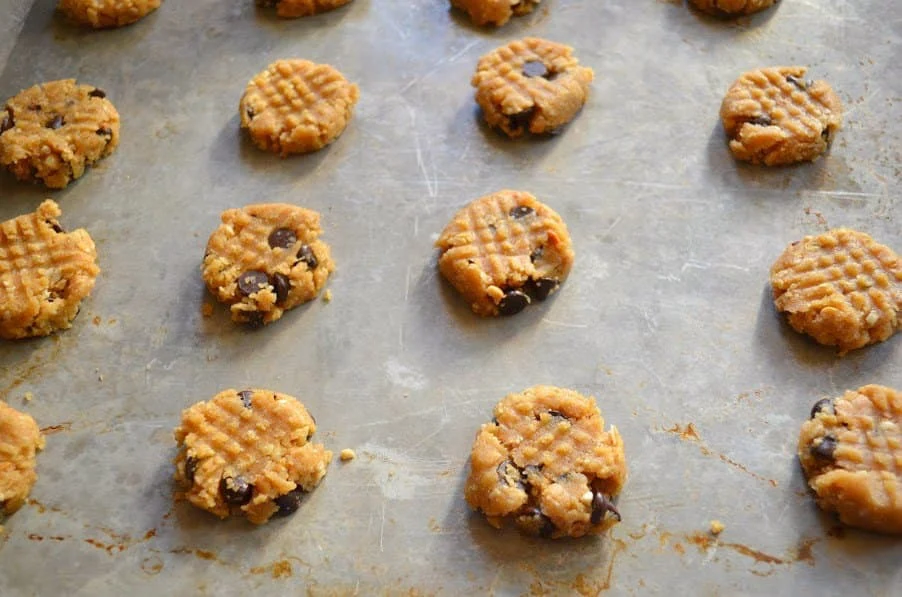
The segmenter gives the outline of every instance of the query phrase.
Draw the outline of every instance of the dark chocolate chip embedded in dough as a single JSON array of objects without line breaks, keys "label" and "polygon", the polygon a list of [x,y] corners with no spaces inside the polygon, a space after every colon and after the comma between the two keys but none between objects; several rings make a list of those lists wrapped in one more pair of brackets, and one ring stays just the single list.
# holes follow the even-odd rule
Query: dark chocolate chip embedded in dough
[{"label": "dark chocolate chip embedded in dough", "polygon": [[526,507],[516,519],[517,524],[526,531],[544,538],[548,538],[552,536],[555,530],[555,525],[548,516],[544,515],[540,509],[535,507]]},{"label": "dark chocolate chip embedded in dough", "polygon": [[59,224],[58,222],[51,220],[45,220],[46,224],[50,226],[56,233],[64,233],[65,231]]},{"label": "dark chocolate chip embedded in dough", "polygon": [[188,456],[185,461],[184,467],[185,475],[186,479],[190,482],[194,481],[198,463],[198,459],[192,456]]},{"label": "dark chocolate chip embedded in dough", "polygon": [[831,131],[829,127],[825,127],[821,132],[821,136],[824,141],[829,142],[831,137]]},{"label": "dark chocolate chip embedded in dough", "polygon": [[755,117],[747,121],[750,124],[758,126],[768,126],[772,125],[772,120],[767,114],[763,114]]},{"label": "dark chocolate chip embedded in dough", "polygon": [[533,264],[540,259],[541,259],[544,253],[544,247],[540,246],[532,251],[530,255],[530,260]]},{"label": "dark chocolate chip embedded in dough", "polygon": [[502,298],[498,305],[499,314],[507,316],[514,315],[522,311],[531,302],[529,297],[523,292],[519,290],[510,290]]},{"label": "dark chocolate chip embedded in dough", "polygon": [[814,404],[811,410],[810,418],[813,419],[817,416],[816,415],[822,412],[826,412],[830,414],[834,414],[834,403],[833,399],[829,398],[825,398],[818,401]]},{"label": "dark chocolate chip embedded in dough", "polygon": [[549,71],[545,64],[541,61],[536,60],[532,60],[525,63],[522,68],[523,75],[529,78],[538,77],[546,77]]},{"label": "dark chocolate chip embedded in dough", "polygon": [[559,418],[568,419],[568,417],[562,413],[558,411],[549,409],[547,412],[552,418]]},{"label": "dark chocolate chip embedded in dough", "polygon": [[113,132],[111,128],[107,127],[100,127],[94,132],[98,135],[103,136],[112,136]]},{"label": "dark chocolate chip embedded in dough", "polygon": [[238,288],[241,293],[248,296],[259,291],[269,284],[269,279],[266,273],[256,270],[250,270],[241,274],[237,281]]},{"label": "dark chocolate chip embedded in dough", "polygon": [[240,398],[244,407],[247,408],[252,408],[252,398],[253,392],[250,390],[243,390],[237,393]]},{"label": "dark chocolate chip embedded in dough", "polygon": [[274,289],[276,296],[276,303],[284,303],[288,296],[291,286],[289,278],[283,274],[280,273],[276,273],[271,277],[270,282]]},{"label": "dark chocolate chip embedded in dough", "polygon": [[278,497],[274,501],[278,507],[277,516],[286,516],[296,512],[299,508],[305,496],[304,490],[300,487],[298,487],[288,493]]},{"label": "dark chocolate chip embedded in dough", "polygon": [[508,128],[512,131],[528,130],[529,125],[536,110],[535,106],[518,113],[508,115]]},{"label": "dark chocolate chip embedded in dough", "polygon": [[244,505],[251,501],[253,493],[253,485],[249,484],[245,479],[239,476],[233,477],[229,476],[225,476],[221,479],[220,486],[220,492],[224,500],[228,504],[238,506]]},{"label": "dark chocolate chip embedded in dough", "polygon": [[541,301],[543,301],[559,286],[560,282],[556,279],[547,277],[536,279],[530,279],[524,284],[523,289],[531,298]]},{"label": "dark chocolate chip embedded in dough", "polygon": [[609,511],[619,522],[621,520],[621,516],[618,510],[606,495],[599,491],[593,489],[592,510],[590,517],[591,524],[599,524]]},{"label": "dark chocolate chip embedded in dough", "polygon": [[299,249],[296,256],[299,262],[307,263],[308,269],[316,269],[318,265],[318,261],[312,249],[309,245],[304,244]]},{"label": "dark chocolate chip embedded in dough", "polygon": [[509,460],[505,460],[498,465],[497,470],[498,479],[501,484],[509,487],[513,487],[521,490],[525,489],[521,480],[522,476],[522,471],[514,465],[514,463]]},{"label": "dark chocolate chip embedded in dough", "polygon": [[296,233],[292,230],[287,228],[279,228],[272,231],[268,237],[268,243],[271,248],[291,248],[297,241]]},{"label": "dark chocolate chip embedded in dough", "polygon": [[838,443],[835,437],[827,435],[822,438],[820,442],[816,444],[812,443],[810,449],[810,453],[815,457],[828,460],[833,458],[834,453]]},{"label": "dark chocolate chip embedded in dough", "polygon": [[0,123],[0,135],[11,129],[15,126],[15,120],[12,112],[8,107],[6,110],[7,112],[3,119]]},{"label": "dark chocolate chip embedded in dough", "polygon": [[264,314],[257,311],[247,313],[246,318],[247,316],[246,323],[250,328],[258,328],[264,326]]},{"label": "dark chocolate chip embedded in dough", "polygon": [[96,88],[94,89],[88,93],[89,97],[98,98],[106,98],[106,94],[102,89]]},{"label": "dark chocolate chip embedded in dough", "polygon": [[61,128],[65,123],[64,117],[60,115],[56,115],[46,124],[46,128],[54,129],[55,130]]},{"label": "dark chocolate chip embedded in dough", "polygon": [[800,90],[805,91],[807,90],[808,84],[803,80],[793,75],[786,76],[786,80]]},{"label": "dark chocolate chip embedded in dough", "polygon": [[534,214],[534,209],[530,207],[526,206],[516,206],[510,210],[509,214],[512,219],[518,219]]}]

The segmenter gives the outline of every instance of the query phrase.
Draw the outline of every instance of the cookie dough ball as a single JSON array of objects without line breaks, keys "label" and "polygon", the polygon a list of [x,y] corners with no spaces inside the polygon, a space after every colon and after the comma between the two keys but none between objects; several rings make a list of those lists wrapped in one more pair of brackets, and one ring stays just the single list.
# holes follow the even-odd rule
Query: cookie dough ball
[{"label": "cookie dough ball", "polygon": [[0,400],[0,513],[8,515],[19,509],[24,503],[37,478],[35,471],[36,452],[44,448],[45,440],[33,418],[12,408]]},{"label": "cookie dough ball", "polygon": [[499,129],[513,139],[528,133],[539,134],[552,133],[572,120],[582,108],[588,97],[590,84],[594,77],[592,69],[580,65],[572,53],[573,49],[568,46],[537,38],[524,38],[501,47],[481,57],[471,83],[476,89],[475,97],[488,124]]},{"label": "cookie dough ball", "polygon": [[771,268],[771,283],[776,309],[787,314],[789,324],[797,331],[808,334],[821,344],[838,347],[842,354],[889,338],[899,329],[902,306],[902,260],[889,248],[878,243],[866,234],[850,229],[840,228],[815,236],[808,236],[789,245]]},{"label": "cookie dough ball", "polygon": [[231,515],[244,515],[254,524],[264,524],[271,516],[291,514],[298,509],[305,495],[318,485],[326,473],[333,454],[321,445],[310,441],[316,429],[315,421],[301,402],[291,396],[263,389],[238,390],[228,389],[209,400],[200,402],[183,411],[181,425],[175,429],[175,438],[180,447],[175,462],[175,480],[187,488],[187,500],[223,519]]},{"label": "cookie dough ball", "polygon": [[543,301],[559,287],[569,274],[574,258],[570,237],[565,224],[557,213],[527,192],[504,190],[477,199],[460,210],[435,242],[441,253],[438,261],[440,272],[471,305],[474,312],[482,316],[514,315],[535,301]]},{"label": "cookie dough ball", "polygon": [[256,5],[265,8],[275,8],[278,16],[284,18],[293,18],[310,16],[335,9],[348,4],[352,0],[256,0]]},{"label": "cookie dough ball", "polygon": [[844,524],[880,533],[902,534],[902,393],[885,386],[867,385],[833,400],[820,400],[813,407],[810,420],[802,425],[798,446],[798,454],[804,473],[820,507],[826,511],[836,513]]},{"label": "cookie dough ball", "polygon": [[605,423],[593,398],[588,398],[574,391],[550,386],[537,386],[503,398],[495,408],[493,421],[483,425],[477,435],[472,448],[470,473],[465,486],[465,497],[471,507],[485,514],[491,524],[499,528],[507,521],[512,522],[523,532],[544,537],[578,537],[589,534],[600,534],[620,520],[620,515],[613,502],[627,479],[627,467],[621,438],[615,426],[605,432]]},{"label": "cookie dough ball", "polygon": [[78,24],[98,29],[120,27],[134,23],[155,10],[161,5],[162,0],[60,0],[58,8],[73,21]]},{"label": "cookie dough ball", "polygon": [[502,26],[514,15],[521,16],[532,12],[541,0],[450,0],[451,6],[465,12],[476,25],[483,26],[487,25]]},{"label": "cookie dough ball", "polygon": [[729,147],[736,159],[762,165],[774,166],[814,160],[826,150],[842,123],[842,106],[838,97],[828,83],[822,80],[812,81],[805,79],[807,68],[799,66],[758,69],[744,73],[729,89],[722,103],[720,114],[724,129],[729,139]]},{"label": "cookie dough ball", "polygon": [[292,154],[316,151],[333,142],[345,129],[352,116],[354,107],[359,97],[358,87],[347,80],[339,71],[328,65],[315,63],[305,60],[279,60],[270,65],[250,81],[240,102],[240,116],[241,128],[246,129],[253,142],[262,150],[278,153],[283,157]]},{"label": "cookie dough ball", "polygon": [[202,275],[208,289],[221,302],[230,306],[232,321],[258,326],[278,320],[284,312],[313,299],[318,295],[334,268],[328,245],[320,240],[320,217],[317,212],[287,204],[253,204],[239,209],[228,209],[220,215],[222,223],[209,239],[203,262]]},{"label": "cookie dough ball", "polygon": [[45,83],[28,88],[6,101],[5,112],[0,112],[0,163],[22,181],[41,180],[48,188],[61,189],[84,174],[86,168],[112,153],[119,143],[119,114],[102,90],[89,85],[78,85],[73,78]]},{"label": "cookie dough ball", "polygon": [[700,11],[716,16],[725,17],[732,17],[752,14],[766,9],[778,3],[780,0],[689,0],[689,3]]},{"label": "cookie dough ball", "polygon": [[84,229],[66,233],[56,219],[62,212],[55,202],[46,199],[35,212],[0,223],[0,338],[15,339],[48,335],[55,331],[69,328],[83,299],[90,295],[100,270],[96,263],[96,250],[92,239]]}]

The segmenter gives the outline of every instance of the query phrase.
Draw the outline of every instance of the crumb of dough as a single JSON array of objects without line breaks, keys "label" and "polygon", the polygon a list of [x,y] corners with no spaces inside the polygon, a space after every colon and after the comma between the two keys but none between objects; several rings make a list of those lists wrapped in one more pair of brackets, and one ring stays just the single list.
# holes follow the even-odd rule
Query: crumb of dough
[{"label": "crumb of dough", "polygon": [[710,523],[710,530],[711,534],[716,535],[714,536],[721,534],[725,529],[725,525],[721,521],[717,520],[712,520]]},{"label": "crumb of dough", "polygon": [[202,316],[206,318],[212,316],[214,308],[212,304],[208,302],[204,302],[201,308],[201,312]]},{"label": "crumb of dough", "polygon": [[27,402],[30,402],[34,397],[32,392],[25,392],[24,396],[24,400]]},{"label": "crumb of dough", "polygon": [[328,303],[332,300],[332,296],[331,289],[328,289],[323,293],[322,298],[323,301]]},{"label": "crumb of dough", "polygon": [[345,448],[340,453],[340,457],[341,461],[345,461],[346,462],[352,460],[356,458],[356,454],[353,449]]}]

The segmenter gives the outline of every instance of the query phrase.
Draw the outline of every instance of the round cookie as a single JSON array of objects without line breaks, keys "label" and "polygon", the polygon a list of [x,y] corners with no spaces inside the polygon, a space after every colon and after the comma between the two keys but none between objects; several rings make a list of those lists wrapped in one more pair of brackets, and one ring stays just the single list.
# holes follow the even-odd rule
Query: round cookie
[{"label": "round cookie", "polygon": [[251,139],[262,150],[278,153],[283,157],[289,154],[314,152],[331,143],[345,130],[359,96],[359,89],[333,67],[304,60],[280,60],[271,64],[249,82],[240,102],[240,128],[247,129]]},{"label": "round cookie", "polygon": [[482,316],[511,315],[518,313],[534,301],[542,301],[558,289],[569,273],[574,259],[574,253],[566,226],[560,216],[529,193],[510,190],[503,190],[475,200],[460,210],[442,232],[436,243],[441,253],[438,262],[441,273],[470,303],[474,312]]},{"label": "round cookie", "polygon": [[265,8],[275,8],[278,16],[284,18],[295,18],[299,17],[310,16],[335,9],[348,4],[352,0],[256,0],[256,5]]},{"label": "round cookie", "polygon": [[119,114],[102,90],[88,85],[78,85],[73,78],[40,84],[24,90],[6,102],[5,113],[0,113],[0,163],[22,181],[42,180],[48,188],[61,189],[84,174],[86,168],[112,152],[119,143]]},{"label": "round cookie", "polygon": [[766,9],[778,3],[780,0],[689,0],[690,4],[700,11],[716,16],[725,17],[731,17],[752,14]]},{"label": "round cookie", "polygon": [[162,0],[59,0],[59,9],[72,20],[80,25],[92,27],[96,29],[120,27],[134,23],[155,10],[161,5]]},{"label": "round cookie", "polygon": [[325,475],[333,454],[320,444],[312,444],[310,440],[316,429],[315,421],[301,402],[291,396],[263,389],[237,391],[228,389],[183,411],[181,425],[173,432],[180,448],[174,463],[176,467],[175,480],[188,488],[186,496],[191,503],[222,518],[232,515],[245,515],[252,523],[262,524],[275,514],[286,515],[297,511],[305,493],[312,491]]},{"label": "round cookie", "polygon": [[259,325],[270,323],[280,318],[284,311],[316,298],[334,268],[328,245],[320,240],[320,217],[317,212],[287,204],[276,203],[251,205],[238,209],[229,209],[221,214],[222,225],[209,237],[201,273],[208,288],[221,302],[230,305],[231,318],[237,322]]},{"label": "round cookie", "polygon": [[465,497],[471,507],[484,513],[492,526],[500,528],[505,521],[511,521],[525,533],[548,537],[577,537],[589,534],[600,534],[620,520],[620,515],[612,501],[621,490],[628,476],[621,438],[615,426],[605,432],[603,419],[593,398],[588,398],[574,391],[550,386],[538,386],[505,397],[495,406],[493,422],[483,425],[477,434],[472,448],[470,473],[465,486]]},{"label": "round cookie", "polygon": [[797,331],[808,334],[821,344],[839,347],[840,354],[888,339],[899,329],[902,306],[902,260],[889,248],[876,242],[869,235],[850,229],[840,228],[815,236],[808,236],[789,245],[772,266],[770,278],[776,309],[787,314],[789,324]]},{"label": "round cookie", "polygon": [[62,212],[55,202],[46,199],[34,213],[28,214],[0,223],[0,338],[15,339],[48,335],[56,330],[67,329],[78,312],[82,300],[90,295],[100,270],[96,263],[96,250],[92,239],[84,229],[66,233],[56,219]]},{"label": "round cookie", "polygon": [[44,448],[45,440],[33,418],[12,408],[0,400],[0,514],[10,515],[22,506],[37,478],[35,471],[36,452]]},{"label": "round cookie", "polygon": [[589,86],[594,77],[592,69],[580,65],[568,46],[537,38],[524,38],[495,49],[481,58],[471,82],[476,89],[475,97],[488,124],[499,129],[513,139],[529,132],[535,134],[552,133],[572,120],[585,104],[589,93]]},{"label": "round cookie", "polygon": [[826,150],[842,122],[842,103],[829,84],[822,80],[812,81],[805,79],[807,68],[798,66],[757,69],[744,73],[729,89],[722,103],[720,115],[724,129],[729,139],[729,147],[736,159],[762,165],[774,166],[814,160]]},{"label": "round cookie", "polygon": [[902,426],[902,393],[891,388],[878,385],[867,385],[833,400],[819,400],[812,409],[811,418],[802,425],[798,445],[798,455],[810,488],[814,491],[818,505],[827,512],[836,512],[842,522],[848,525],[881,533],[902,534]]},{"label": "round cookie", "polygon": [[450,0],[451,6],[467,13],[473,23],[480,26],[491,25],[499,27],[505,24],[513,15],[522,16],[531,12],[542,0]]}]

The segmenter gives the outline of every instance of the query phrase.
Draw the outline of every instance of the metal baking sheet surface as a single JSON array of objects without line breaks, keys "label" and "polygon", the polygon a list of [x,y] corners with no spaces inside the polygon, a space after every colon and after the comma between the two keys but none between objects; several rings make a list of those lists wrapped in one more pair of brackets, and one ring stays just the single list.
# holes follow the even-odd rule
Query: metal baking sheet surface
[{"label": "metal baking sheet surface", "polygon": [[[97,32],[73,28],[54,13],[54,0],[36,1],[1,66],[0,95],[7,96],[40,81],[72,77],[104,88],[123,116],[122,139],[117,152],[64,191],[52,192],[0,176],[0,216],[11,219],[50,195],[62,205],[64,226],[87,228],[97,242],[102,275],[72,329],[46,339],[0,344],[0,397],[34,416],[48,434],[30,504],[6,521],[0,548],[0,595],[224,595],[473,594],[898,595],[902,590],[899,540],[842,529],[814,507],[794,456],[798,429],[815,400],[869,383],[902,386],[900,338],[840,357],[790,330],[773,311],[767,281],[769,266],[789,242],[832,226],[853,226],[902,251],[899,217],[902,5],[892,0],[788,0],[768,12],[731,23],[702,18],[677,1],[546,0],[535,13],[494,31],[475,28],[441,2],[359,0],[321,17],[283,21],[245,1],[169,1],[133,27]],[[619,503],[624,521],[605,539],[542,541],[495,530],[468,509],[461,494],[473,435],[502,396],[541,382],[591,393],[625,440],[631,477]],[[334,461],[325,480],[294,516],[256,528],[242,520],[221,521],[172,498],[173,431],[183,408],[226,387],[265,386],[301,397],[318,419],[320,440],[335,451],[351,446],[359,457],[347,464]],[[578,257],[571,276],[556,297],[511,319],[478,320],[436,273],[433,240],[455,211],[472,198],[503,188],[528,189],[559,212],[569,225]],[[225,208],[261,201],[286,201],[319,210],[338,268],[330,282],[332,302],[314,301],[257,332],[236,328],[220,305],[205,319],[199,265],[207,238]],[[828,156],[812,164],[766,170],[735,163],[727,151],[717,115],[723,93],[742,70],[774,64],[803,64],[832,83],[846,104],[845,124]],[[597,74],[586,109],[563,133],[548,139],[509,142],[481,125],[468,82],[480,55],[526,34],[567,42]],[[356,116],[337,143],[313,155],[283,159],[259,152],[239,133],[237,104],[246,82],[272,60],[297,56],[335,65],[362,88]],[[706,533],[713,518],[727,525],[717,540]]]}]

